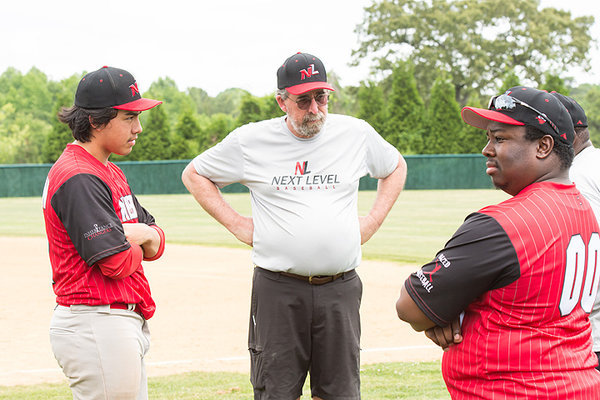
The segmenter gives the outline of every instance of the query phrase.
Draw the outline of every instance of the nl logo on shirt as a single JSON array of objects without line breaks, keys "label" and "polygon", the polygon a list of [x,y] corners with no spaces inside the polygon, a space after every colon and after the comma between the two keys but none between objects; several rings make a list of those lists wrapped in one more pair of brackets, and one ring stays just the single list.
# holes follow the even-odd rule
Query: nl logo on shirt
[{"label": "nl logo on shirt", "polygon": [[132,195],[127,195],[119,198],[119,207],[121,211],[121,221],[124,222],[132,220],[138,217],[136,209],[134,204]]}]

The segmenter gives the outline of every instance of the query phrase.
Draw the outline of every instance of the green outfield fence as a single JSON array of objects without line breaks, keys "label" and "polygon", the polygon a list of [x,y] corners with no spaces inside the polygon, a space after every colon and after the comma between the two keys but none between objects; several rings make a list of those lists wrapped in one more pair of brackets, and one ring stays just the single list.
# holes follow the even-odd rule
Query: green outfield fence
[{"label": "green outfield fence", "polygon": [[[458,155],[411,155],[405,156],[408,166],[408,175],[405,189],[479,189],[492,187],[490,179],[485,173],[485,159],[482,155],[474,154]],[[125,172],[134,194],[178,194],[187,192],[181,181],[181,173],[190,160],[169,160],[162,161],[119,162],[115,163]],[[0,197],[24,197],[41,196],[46,177],[52,164],[22,164],[0,165]],[[360,179],[359,190],[375,190],[377,186],[377,180],[367,176]],[[239,192],[247,192],[247,188],[239,184],[234,184],[223,188],[222,192],[232,193]]]}]

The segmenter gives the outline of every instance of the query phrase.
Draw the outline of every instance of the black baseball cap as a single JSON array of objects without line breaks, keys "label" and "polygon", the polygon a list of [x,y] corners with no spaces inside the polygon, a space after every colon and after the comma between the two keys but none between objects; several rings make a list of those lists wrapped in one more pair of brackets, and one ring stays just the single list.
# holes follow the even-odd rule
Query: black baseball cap
[{"label": "black baseball cap", "polygon": [[325,89],[333,91],[336,90],[332,86],[327,83],[327,76],[325,68],[322,62],[317,57],[307,53],[298,53],[288,58],[281,67],[277,70],[277,85],[278,89],[285,89],[290,93],[294,95],[299,95],[315,89]]},{"label": "black baseball cap", "polygon": [[572,98],[559,93],[552,90],[551,94],[558,98],[561,103],[565,106],[571,117],[574,127],[588,127],[587,117],[582,107]]},{"label": "black baseball cap", "polygon": [[97,70],[89,73],[84,76],[79,83],[75,96],[75,105],[82,108],[95,109],[111,107],[115,109],[131,111],[144,111],[152,108],[162,103],[162,101],[150,99],[142,98],[139,92],[137,84],[132,74],[122,69],[105,66]]},{"label": "black baseball cap", "polygon": [[535,127],[542,131],[567,144],[572,145],[574,137],[574,129],[571,117],[565,107],[553,94],[533,88],[521,86],[517,86],[508,90],[503,94],[491,97],[488,109],[469,107],[464,107],[461,113],[463,120],[468,124],[481,129],[487,129],[489,120],[512,125],[527,125]]}]

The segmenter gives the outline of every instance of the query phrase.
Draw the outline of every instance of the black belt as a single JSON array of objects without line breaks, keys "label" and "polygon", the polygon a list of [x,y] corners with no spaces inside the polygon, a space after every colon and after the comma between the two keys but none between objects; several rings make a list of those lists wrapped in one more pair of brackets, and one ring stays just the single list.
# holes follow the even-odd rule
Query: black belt
[{"label": "black belt", "polygon": [[309,276],[299,275],[287,272],[279,272],[280,275],[300,280],[307,282],[312,285],[322,285],[336,280],[339,278],[344,276],[345,272],[340,273],[333,275],[321,275]]}]

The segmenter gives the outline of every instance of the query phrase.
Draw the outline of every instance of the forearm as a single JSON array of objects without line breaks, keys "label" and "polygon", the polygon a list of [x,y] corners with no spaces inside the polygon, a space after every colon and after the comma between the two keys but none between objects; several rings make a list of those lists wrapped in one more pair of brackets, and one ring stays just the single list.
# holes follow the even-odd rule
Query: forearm
[{"label": "forearm", "polygon": [[237,218],[241,217],[223,198],[220,192],[214,183],[207,178],[196,173],[191,163],[183,171],[182,180],[188,190],[205,211],[226,228],[231,231],[231,227],[235,225]]},{"label": "forearm", "polygon": [[250,245],[252,244],[252,236],[253,226],[251,218],[242,216],[227,203],[214,183],[207,178],[198,174],[191,163],[183,171],[182,180],[188,190],[205,211],[232,233],[241,241]]},{"label": "forearm", "polygon": [[361,218],[361,243],[368,241],[372,236],[381,226],[397,199],[404,186],[406,178],[406,163],[403,157],[400,156],[396,169],[389,175],[385,178],[379,180],[376,197],[371,209],[366,216]]},{"label": "forearm", "polygon": [[143,223],[124,223],[123,226],[124,232],[127,239],[130,243],[140,245],[143,251],[143,258],[146,260],[153,260],[159,258],[162,254],[165,245],[164,241],[165,239],[164,234],[159,227],[152,225],[147,225]]},{"label": "forearm", "polygon": [[143,255],[143,250],[139,245],[132,243],[130,247],[126,250],[100,260],[96,264],[104,275],[112,279],[119,280],[127,277],[137,270],[141,264]]},{"label": "forearm", "polygon": [[379,180],[378,185],[376,199],[368,215],[374,219],[380,227],[386,217],[396,201],[405,184],[407,170],[404,158],[400,156],[396,169],[387,177]]},{"label": "forearm", "polygon": [[435,322],[431,321],[421,310],[407,292],[403,284],[401,288],[400,295],[396,303],[396,309],[398,318],[410,324],[413,329],[417,331],[424,331],[436,326]]}]

